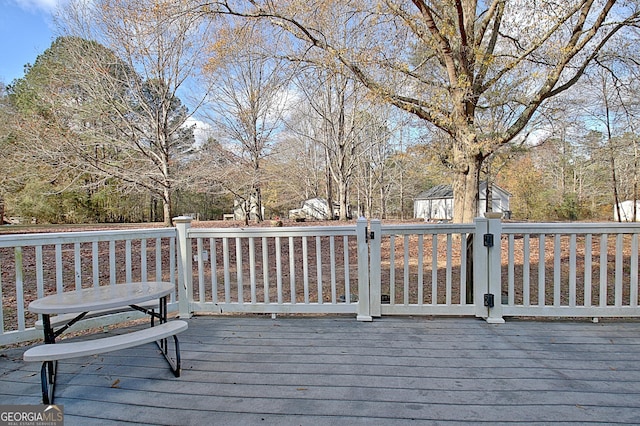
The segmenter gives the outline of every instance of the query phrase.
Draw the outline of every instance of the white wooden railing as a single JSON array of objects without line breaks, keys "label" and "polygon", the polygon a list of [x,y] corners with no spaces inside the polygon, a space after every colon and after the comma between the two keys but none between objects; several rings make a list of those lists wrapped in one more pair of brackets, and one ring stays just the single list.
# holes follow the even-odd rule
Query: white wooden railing
[{"label": "white wooden railing", "polygon": [[468,236],[473,234],[476,228],[475,224],[434,224],[382,225],[379,220],[372,220],[370,240],[371,260],[371,312],[372,316],[391,315],[476,315],[476,310],[473,300],[467,300],[469,293],[467,287],[470,276],[467,248]]},{"label": "white wooden railing", "polygon": [[367,282],[367,258],[365,232],[366,221],[359,222],[357,226],[325,226],[274,228],[249,228],[245,229],[225,228],[212,229],[190,228],[190,218],[177,218],[176,223],[180,242],[185,242],[180,248],[185,281],[180,298],[180,315],[189,315],[193,312],[207,312],[296,313],[349,313],[360,314],[359,308],[367,305],[358,300],[368,300],[368,285],[362,286],[361,282]]},{"label": "white wooden railing", "polygon": [[640,317],[638,306],[638,238],[640,227],[636,224],[604,223],[584,223],[566,224],[562,223],[540,224],[498,223],[502,237],[501,263],[502,267],[502,316],[588,317]]},{"label": "white wooden railing", "polygon": [[[161,280],[175,282],[178,290],[169,307],[183,317],[203,312],[353,314],[363,322],[382,315],[471,315],[499,324],[508,316],[561,317],[640,317],[639,298],[638,239],[640,224],[504,223],[496,219],[477,218],[473,224],[432,224],[384,225],[378,220],[358,220],[355,225],[296,227],[207,229],[191,227],[191,218],[175,218],[176,228],[10,235],[0,236],[0,295],[3,301],[0,319],[0,345],[38,338],[41,334],[32,327],[37,318],[25,309],[30,301],[46,294],[90,286],[109,285],[132,280]],[[86,327],[104,323],[87,321]]]},{"label": "white wooden railing", "polygon": [[[2,300],[0,311],[0,345],[38,338],[43,334],[33,327],[37,317],[26,310],[30,301],[45,295],[91,286],[112,285],[121,282],[146,280],[151,281],[159,280],[177,282],[176,263],[176,234],[173,228],[96,231],[5,235],[0,236],[0,296]],[[106,319],[81,321],[76,327],[94,327],[139,317],[138,313],[134,312]],[[171,295],[170,309],[177,309],[175,295]]]}]

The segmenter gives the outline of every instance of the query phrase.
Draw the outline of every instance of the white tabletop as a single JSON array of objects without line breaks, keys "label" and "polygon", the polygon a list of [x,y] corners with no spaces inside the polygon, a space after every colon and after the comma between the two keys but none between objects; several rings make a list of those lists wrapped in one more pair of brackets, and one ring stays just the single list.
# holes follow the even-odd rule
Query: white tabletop
[{"label": "white tabletop", "polygon": [[31,312],[45,314],[77,313],[137,304],[146,301],[166,296],[174,290],[174,284],[166,282],[135,282],[89,288],[50,295],[36,300],[30,303],[28,308]]}]

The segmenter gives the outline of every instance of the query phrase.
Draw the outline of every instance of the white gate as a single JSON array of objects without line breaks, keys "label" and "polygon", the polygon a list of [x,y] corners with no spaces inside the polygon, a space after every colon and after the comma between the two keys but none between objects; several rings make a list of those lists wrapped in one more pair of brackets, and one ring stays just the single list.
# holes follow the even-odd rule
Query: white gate
[{"label": "white gate", "polygon": [[313,313],[355,313],[362,322],[383,315],[463,315],[490,316],[483,304],[479,310],[476,296],[492,292],[489,288],[472,289],[472,282],[486,283],[485,279],[475,280],[469,267],[472,262],[487,263],[486,256],[470,259],[467,240],[490,222],[482,218],[473,224],[452,225],[434,224],[392,225],[382,226],[380,220],[358,220],[355,226],[321,226],[288,228],[214,229],[189,228],[189,220],[176,222],[183,266],[180,270],[185,283],[181,296],[181,315],[189,315],[194,312]]},{"label": "white gate", "polygon": [[382,225],[379,220],[372,220],[369,233],[370,255],[371,316],[392,315],[471,315],[486,316],[486,309],[477,309],[476,296],[479,291],[483,297],[490,289],[474,289],[473,282],[480,282],[473,277],[473,251],[470,245],[479,224],[436,224]]}]

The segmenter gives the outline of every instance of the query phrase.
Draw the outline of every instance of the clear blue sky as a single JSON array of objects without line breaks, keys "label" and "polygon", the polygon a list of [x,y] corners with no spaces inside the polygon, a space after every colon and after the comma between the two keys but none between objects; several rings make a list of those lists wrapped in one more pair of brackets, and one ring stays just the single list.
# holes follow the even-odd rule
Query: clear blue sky
[{"label": "clear blue sky", "polygon": [[33,64],[36,58],[50,46],[55,36],[51,17],[58,0],[0,0],[0,82],[7,84],[15,79],[23,76],[23,66],[28,63]]}]

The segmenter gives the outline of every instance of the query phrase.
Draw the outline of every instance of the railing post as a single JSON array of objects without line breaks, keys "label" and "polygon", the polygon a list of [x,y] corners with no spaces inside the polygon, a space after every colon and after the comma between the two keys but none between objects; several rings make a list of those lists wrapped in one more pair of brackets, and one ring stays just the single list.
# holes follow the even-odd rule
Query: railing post
[{"label": "railing post", "polygon": [[487,277],[488,263],[488,253],[483,244],[483,236],[486,231],[488,224],[488,220],[480,217],[474,219],[475,227],[473,241],[473,292],[476,316],[486,318],[488,309],[484,307],[483,296],[487,291],[488,287]]},{"label": "railing post", "polygon": [[369,261],[369,265],[370,274],[369,278],[370,288],[370,313],[372,317],[380,317],[381,315],[381,232],[381,221],[378,219],[372,219],[370,222],[370,228],[368,236],[370,254]]},{"label": "railing post", "polygon": [[367,238],[367,220],[362,217],[357,220],[356,228],[357,236],[358,292],[358,300],[357,321],[372,321],[370,309],[369,267],[369,254]]},{"label": "railing post", "polygon": [[474,301],[476,308],[476,316],[484,318],[489,323],[505,323],[502,316],[501,287],[501,241],[502,225],[500,219],[475,218],[475,228],[473,250]]},{"label": "railing post", "polygon": [[186,236],[191,224],[192,218],[187,216],[181,216],[173,219],[176,228],[178,252],[178,294],[179,318],[190,318],[192,314],[190,307],[193,300],[193,279],[192,281],[193,270],[191,261],[192,255],[192,250],[190,241]]}]

